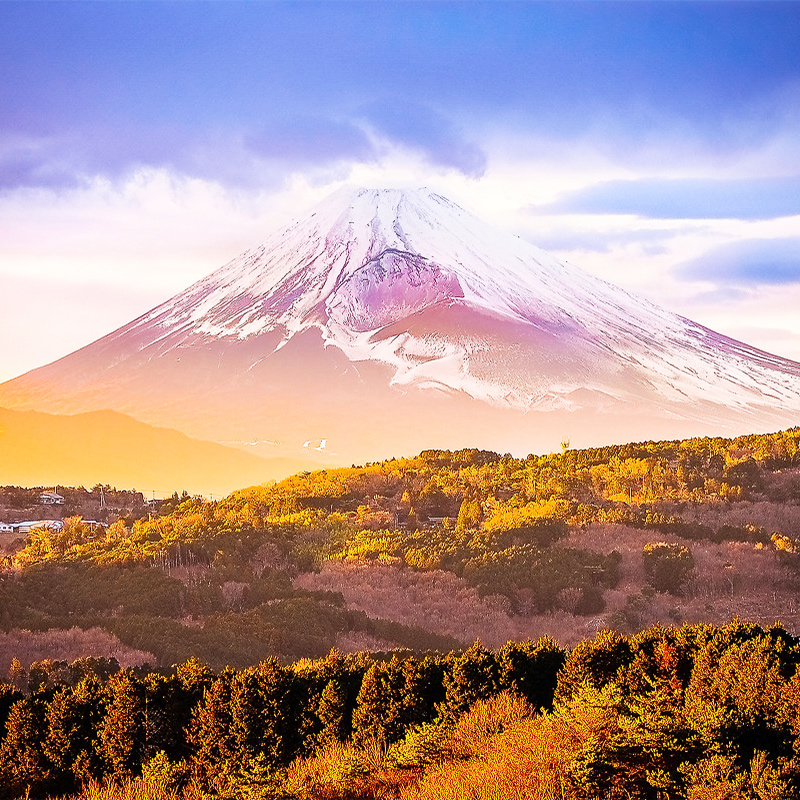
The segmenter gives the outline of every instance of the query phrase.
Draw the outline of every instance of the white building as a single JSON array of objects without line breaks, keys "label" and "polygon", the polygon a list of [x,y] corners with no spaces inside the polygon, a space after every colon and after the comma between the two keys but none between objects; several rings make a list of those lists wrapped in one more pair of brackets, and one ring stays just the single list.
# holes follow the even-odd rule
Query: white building
[{"label": "white building", "polygon": [[15,532],[21,535],[26,535],[36,528],[45,527],[57,532],[63,530],[63,523],[59,520],[37,520],[33,521],[25,521],[17,523],[13,523],[12,527]]},{"label": "white building", "polygon": [[39,503],[45,505],[63,505],[66,498],[55,492],[46,491],[39,494]]}]

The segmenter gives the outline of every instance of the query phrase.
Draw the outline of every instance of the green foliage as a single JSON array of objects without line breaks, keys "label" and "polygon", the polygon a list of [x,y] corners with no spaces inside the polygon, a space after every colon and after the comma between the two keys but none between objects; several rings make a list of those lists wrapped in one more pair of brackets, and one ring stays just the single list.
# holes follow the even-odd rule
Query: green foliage
[{"label": "green foliage", "polygon": [[[341,772],[365,780],[388,745],[389,766],[408,773],[439,762],[445,735],[474,703],[506,691],[553,715],[540,718],[586,733],[593,718],[607,734],[586,736],[568,764],[576,796],[702,798],[725,792],[760,798],[800,796],[800,685],[797,641],[783,630],[741,625],[649,630],[631,637],[605,632],[566,653],[552,641],[509,643],[494,654],[478,645],[446,656],[325,657],[342,634],[361,633],[416,651],[458,651],[463,645],[453,639],[348,609],[342,595],[295,589],[294,576],[333,560],[394,570],[449,570],[486,595],[505,595],[513,612],[596,614],[604,608],[604,591],[619,582],[621,555],[596,553],[581,546],[581,529],[593,523],[615,522],[640,528],[671,540],[738,542],[777,550],[788,566],[800,564],[795,531],[763,528],[747,518],[750,501],[797,502],[800,428],[768,435],[630,444],[517,459],[484,451],[426,451],[418,457],[296,475],[273,486],[250,487],[214,503],[176,494],[152,519],[121,519],[100,535],[78,518],[68,518],[63,532],[37,531],[0,581],[0,626],[6,630],[104,626],[125,644],[152,653],[162,672],[119,673],[113,660],[41,661],[16,667],[12,686],[0,687],[0,784],[7,793],[77,791],[86,781],[144,777],[175,792],[194,781],[204,791],[245,797],[280,793],[280,777],[293,760],[341,747]],[[692,574],[693,554],[685,545],[650,543],[642,554],[650,588],[632,596],[613,622],[619,630],[637,631],[646,621],[656,591],[678,593]],[[703,502],[716,511],[736,509],[735,523],[712,523],[723,516],[696,512]],[[318,658],[291,669],[281,664],[297,658]],[[18,503],[28,495],[2,490]]]},{"label": "green foliage", "polygon": [[99,729],[105,713],[106,697],[101,684],[95,677],[88,677],[73,688],[62,686],[53,695],[46,712],[47,734],[43,744],[44,752],[63,786],[79,785],[92,778],[99,778],[104,771],[100,752]]},{"label": "green foliage", "polygon": [[536,709],[550,709],[555,691],[559,673],[565,663],[565,654],[555,641],[546,636],[534,644],[530,640],[520,643],[508,642],[497,652],[497,662],[499,670],[499,685],[502,690],[511,692],[525,699]]},{"label": "green foliage", "polygon": [[[217,675],[194,659],[165,674],[118,672],[104,682],[91,675],[75,685],[63,683],[20,699],[11,689],[0,694],[11,702],[0,747],[0,797],[59,796],[103,784],[120,794],[84,795],[84,800],[106,796],[152,797],[219,798],[398,796],[417,798],[412,786],[429,774],[443,780],[449,765],[484,765],[489,772],[537,758],[517,779],[554,770],[553,779],[565,798],[687,798],[793,798],[800,789],[800,643],[783,629],[734,623],[723,628],[702,625],[667,629],[653,628],[629,638],[606,631],[566,653],[551,641],[508,643],[494,654],[477,643],[462,653],[439,657],[378,659],[329,653],[325,658],[284,667],[273,659],[240,671],[228,669]],[[508,789],[497,796],[549,796],[543,791]],[[551,711],[534,715],[534,706]]]},{"label": "green foliage", "polygon": [[454,660],[444,679],[445,699],[441,712],[442,716],[447,719],[454,719],[463,713],[478,700],[486,699],[498,693],[499,687],[499,668],[494,655],[476,642],[459,657]]},{"label": "green foliage", "polygon": [[645,544],[643,551],[643,560],[645,573],[651,584],[658,591],[679,594],[682,586],[691,575],[694,569],[694,559],[690,550],[682,545],[659,542]]},{"label": "green foliage", "polygon": [[387,753],[387,762],[390,766],[402,769],[423,769],[441,760],[445,744],[449,736],[449,729],[440,722],[435,723],[424,723],[409,729],[403,739],[390,748]]},{"label": "green foliage", "polygon": [[106,688],[106,692],[109,699],[106,712],[99,726],[99,751],[101,756],[110,766],[112,774],[118,777],[126,777],[132,775],[141,764],[145,755],[145,747],[147,728],[147,711],[144,686],[132,673],[125,671],[112,676]]},{"label": "green foliage", "polygon": [[463,531],[473,529],[477,527],[482,515],[481,505],[478,500],[465,498],[462,502],[459,511],[456,523],[456,531]]},{"label": "green foliage", "polygon": [[[452,649],[456,644],[404,627],[344,614],[342,597],[320,596],[294,588],[292,578],[299,571],[317,570],[326,560],[373,562],[413,570],[446,570],[465,578],[483,594],[505,594],[515,614],[545,613],[557,609],[590,616],[605,608],[604,592],[619,580],[619,556],[594,553],[579,546],[559,547],[568,533],[578,541],[581,527],[597,522],[616,522],[694,541],[742,541],[778,549],[788,566],[799,564],[793,531],[770,531],[750,523],[709,525],[682,513],[686,503],[734,504],[745,498],[786,501],[800,497],[793,471],[800,463],[800,428],[767,435],[626,444],[516,459],[485,451],[425,451],[415,458],[298,474],[275,485],[250,487],[213,503],[177,494],[150,518],[118,520],[104,532],[95,531],[78,517],[67,518],[63,531],[38,530],[14,560],[19,570],[0,582],[0,628],[37,630],[102,625],[167,665],[196,654],[218,668],[226,663],[244,666],[271,655],[287,658],[322,655],[343,631],[372,633],[413,649]],[[678,592],[690,571],[691,553],[655,551],[645,557],[651,584],[660,591]],[[631,631],[647,617],[640,608],[626,608],[614,624]],[[29,498],[29,491],[6,486],[3,492],[16,502]],[[169,622],[188,617],[195,621],[195,627]]]}]

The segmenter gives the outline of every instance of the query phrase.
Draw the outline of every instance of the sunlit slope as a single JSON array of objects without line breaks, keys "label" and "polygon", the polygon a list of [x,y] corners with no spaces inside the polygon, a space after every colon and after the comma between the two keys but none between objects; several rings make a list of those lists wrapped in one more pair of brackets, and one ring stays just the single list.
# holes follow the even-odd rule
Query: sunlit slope
[{"label": "sunlit slope", "polygon": [[177,431],[149,426],[117,412],[107,410],[68,416],[0,409],[0,484],[35,485],[65,484],[90,486],[99,483],[135,488],[162,495],[185,489],[191,493],[224,494],[236,488],[284,476],[300,468],[298,463],[280,459],[269,460],[217,444],[192,439]]}]

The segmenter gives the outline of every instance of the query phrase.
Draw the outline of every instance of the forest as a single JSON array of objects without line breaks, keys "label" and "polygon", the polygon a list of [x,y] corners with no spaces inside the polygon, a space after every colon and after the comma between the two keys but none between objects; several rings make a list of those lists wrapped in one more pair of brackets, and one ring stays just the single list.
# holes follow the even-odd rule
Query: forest
[{"label": "forest", "polygon": [[[41,527],[7,550],[0,573],[0,673],[9,677],[0,697],[0,760],[6,797],[29,796],[235,798],[459,797],[476,780],[487,787],[480,797],[605,798],[797,798],[797,632],[800,625],[800,428],[772,434],[621,445],[517,458],[485,451],[433,451],[363,466],[302,473],[212,501],[176,494],[161,506],[121,511],[105,530],[68,515],[60,532]],[[24,492],[5,486],[2,493],[24,504]]]},{"label": "forest", "polygon": [[418,657],[407,653],[381,657],[332,651],[323,658],[283,665],[272,657],[246,669],[215,672],[194,658],[166,671],[118,670],[102,659],[41,663],[26,672],[17,661],[12,667],[9,684],[0,685],[0,797],[46,797],[158,799],[261,798],[319,800],[385,798],[557,798],[561,800],[685,799],[690,800],[787,800],[800,794],[800,641],[777,624],[768,629],[736,622],[723,627],[703,625],[648,629],[630,637],[605,630],[567,652],[550,639],[507,644],[493,652],[476,643],[462,652]]}]

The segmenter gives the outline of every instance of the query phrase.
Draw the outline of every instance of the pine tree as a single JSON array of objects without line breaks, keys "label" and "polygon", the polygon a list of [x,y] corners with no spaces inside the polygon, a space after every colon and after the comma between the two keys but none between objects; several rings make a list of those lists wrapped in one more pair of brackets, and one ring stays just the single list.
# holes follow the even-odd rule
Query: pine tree
[{"label": "pine tree", "polygon": [[146,748],[146,698],[144,685],[128,671],[123,671],[111,677],[105,688],[107,703],[106,713],[100,725],[99,734],[99,751],[116,776],[125,777],[133,774],[140,768]]},{"label": "pine tree", "polygon": [[8,684],[0,683],[0,742],[6,734],[6,722],[12,706],[17,702],[23,698],[23,694],[12,686]]},{"label": "pine tree", "polygon": [[356,701],[356,707],[353,713],[353,739],[356,744],[363,744],[369,740],[385,745],[393,743],[401,738],[404,730],[404,703],[405,675],[401,664],[395,656],[390,663],[376,662],[370,666],[364,676]]},{"label": "pine tree", "polygon": [[629,639],[615,632],[606,630],[598,633],[594,641],[582,641],[569,653],[559,674],[558,683],[555,694],[556,699],[566,699],[585,682],[596,688],[600,688],[618,679],[618,673],[629,665],[633,659],[633,649]]},{"label": "pine tree", "polygon": [[497,662],[493,654],[476,641],[471,647],[455,660],[449,672],[445,674],[444,682],[446,695],[443,710],[443,718],[453,719],[465,712],[478,700],[487,699],[499,692],[499,671]]},{"label": "pine tree", "polygon": [[28,688],[28,679],[27,672],[18,658],[14,657],[11,662],[8,675],[9,683],[19,692],[26,693]]},{"label": "pine tree", "polygon": [[32,699],[22,699],[12,705],[6,723],[6,734],[0,747],[0,785],[5,789],[7,797],[18,797],[27,793],[31,796],[42,797],[47,794],[52,776],[50,764],[42,749],[43,711],[41,704]]},{"label": "pine tree", "polygon": [[100,779],[103,771],[102,762],[98,753],[98,729],[104,713],[103,689],[96,679],[88,678],[73,688],[63,686],[53,695],[46,712],[46,736],[44,740],[44,752],[53,765],[54,774],[64,787],[71,788],[85,782],[90,778]]},{"label": "pine tree", "polygon": [[191,760],[193,773],[205,786],[210,785],[222,767],[234,757],[235,749],[231,734],[232,719],[230,709],[232,671],[225,670],[211,685],[205,693],[203,700],[193,709],[188,738],[192,756]]},{"label": "pine tree", "polygon": [[405,681],[403,692],[403,705],[402,726],[406,728],[432,721],[436,716],[438,706],[445,701],[444,677],[445,667],[443,658],[426,656],[421,662],[411,657],[403,662],[403,669]]},{"label": "pine tree", "polygon": [[534,644],[530,640],[519,643],[509,641],[497,652],[497,660],[499,668],[499,681],[501,690],[512,692],[525,699],[538,709],[551,709],[559,673],[565,662],[566,654],[555,641],[545,636]]},{"label": "pine tree", "polygon": [[320,731],[317,737],[318,746],[323,746],[335,742],[343,742],[349,739],[352,728],[351,710],[349,701],[346,675],[330,678],[322,692],[317,709],[317,714],[320,724]]}]

